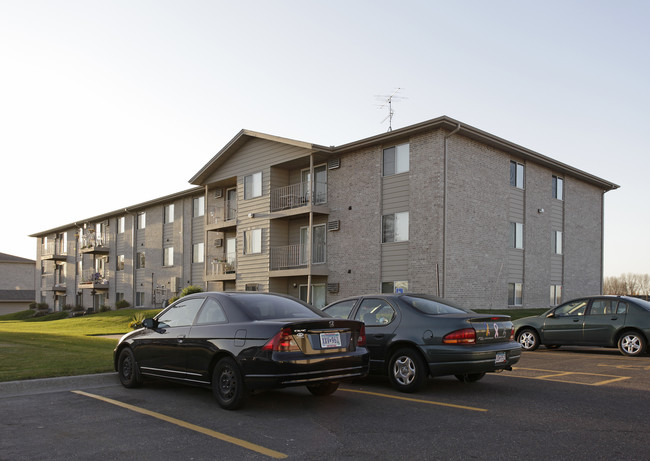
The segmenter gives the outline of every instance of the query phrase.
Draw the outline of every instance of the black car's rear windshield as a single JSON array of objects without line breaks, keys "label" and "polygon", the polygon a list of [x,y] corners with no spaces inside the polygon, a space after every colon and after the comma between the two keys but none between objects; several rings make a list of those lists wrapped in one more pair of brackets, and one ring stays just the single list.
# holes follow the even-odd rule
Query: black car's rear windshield
[{"label": "black car's rear windshield", "polygon": [[459,306],[452,305],[448,302],[441,299],[430,297],[401,296],[400,300],[425,314],[431,315],[452,314],[462,314],[470,312],[470,311]]},{"label": "black car's rear windshield", "polygon": [[278,319],[301,318],[319,318],[323,316],[297,301],[292,299],[279,296],[272,296],[261,294],[258,295],[252,294],[231,299],[235,303],[253,320],[267,320]]}]

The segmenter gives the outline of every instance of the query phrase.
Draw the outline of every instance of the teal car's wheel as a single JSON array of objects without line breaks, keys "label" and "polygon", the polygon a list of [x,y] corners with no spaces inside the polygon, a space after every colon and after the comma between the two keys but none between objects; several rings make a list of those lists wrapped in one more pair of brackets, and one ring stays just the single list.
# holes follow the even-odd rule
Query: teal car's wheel
[{"label": "teal car's wheel", "polygon": [[428,376],[428,370],[424,361],[416,350],[408,348],[398,350],[394,353],[390,360],[388,369],[389,379],[393,387],[399,391],[409,393],[414,392],[421,388]]},{"label": "teal car's wheel", "polygon": [[520,344],[522,349],[528,351],[532,351],[536,350],[539,346],[540,341],[537,332],[530,328],[526,328],[521,330],[517,333],[517,340]]},{"label": "teal car's wheel", "polygon": [[629,356],[638,356],[644,354],[646,347],[646,340],[640,333],[632,331],[628,331],[623,333],[620,337],[618,341],[618,348],[620,352],[624,355]]}]

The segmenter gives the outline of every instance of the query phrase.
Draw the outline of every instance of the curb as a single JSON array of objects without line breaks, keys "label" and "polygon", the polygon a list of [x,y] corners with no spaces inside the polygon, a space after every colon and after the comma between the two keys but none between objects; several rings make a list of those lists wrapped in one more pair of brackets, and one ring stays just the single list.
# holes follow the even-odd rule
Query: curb
[{"label": "curb", "polygon": [[87,375],[59,377],[18,381],[0,382],[0,398],[7,397],[48,393],[64,391],[79,388],[89,388],[106,387],[120,384],[119,378],[116,372],[106,373]]}]

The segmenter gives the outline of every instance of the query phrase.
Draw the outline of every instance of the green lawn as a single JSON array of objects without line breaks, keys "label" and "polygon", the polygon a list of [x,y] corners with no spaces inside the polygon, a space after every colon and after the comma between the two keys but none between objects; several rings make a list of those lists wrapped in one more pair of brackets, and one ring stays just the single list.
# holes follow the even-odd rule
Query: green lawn
[{"label": "green lawn", "polygon": [[129,324],[135,315],[143,314],[148,317],[155,315],[160,310],[149,310],[123,309],[74,318],[62,318],[60,313],[34,318],[25,318],[27,314],[21,313],[0,316],[0,382],[27,379],[88,374],[113,371],[112,352],[118,339],[104,338],[98,335],[122,334],[130,331]]}]

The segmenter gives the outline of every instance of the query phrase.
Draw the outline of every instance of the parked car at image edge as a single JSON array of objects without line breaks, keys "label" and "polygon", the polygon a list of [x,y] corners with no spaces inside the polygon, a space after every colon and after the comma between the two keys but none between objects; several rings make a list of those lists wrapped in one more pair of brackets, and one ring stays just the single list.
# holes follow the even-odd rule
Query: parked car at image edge
[{"label": "parked car at image edge", "polygon": [[521,348],[514,340],[514,328],[509,316],[477,314],[471,310],[456,306],[440,298],[417,294],[383,294],[352,297],[328,305],[322,310],[333,317],[360,320],[364,322],[366,329],[367,348],[370,353],[370,372],[387,374],[393,387],[402,392],[415,392],[425,383],[429,376],[455,375],[457,379],[466,382],[474,382],[484,377],[485,373],[509,370],[521,357]]},{"label": "parked car at image edge", "polygon": [[365,376],[368,372],[368,352],[365,348],[365,329],[362,322],[331,318],[317,309],[289,296],[266,293],[248,293],[208,292],[185,296],[169,306],[152,319],[145,319],[141,328],[123,336],[114,351],[114,366],[123,385],[128,388],[141,386],[144,377],[160,378],[192,385],[211,387],[220,406],[226,409],[235,409],[243,404],[250,390],[305,385],[311,393],[317,396],[328,395],[336,391],[339,381]]},{"label": "parked car at image edge", "polygon": [[650,335],[650,303],[640,299],[624,296],[590,296],[569,301],[551,309],[540,315],[518,319],[514,321],[516,337],[523,350],[532,351],[543,345],[550,348],[558,347],[563,345],[617,347],[622,354],[628,356],[638,356],[645,353]]}]

